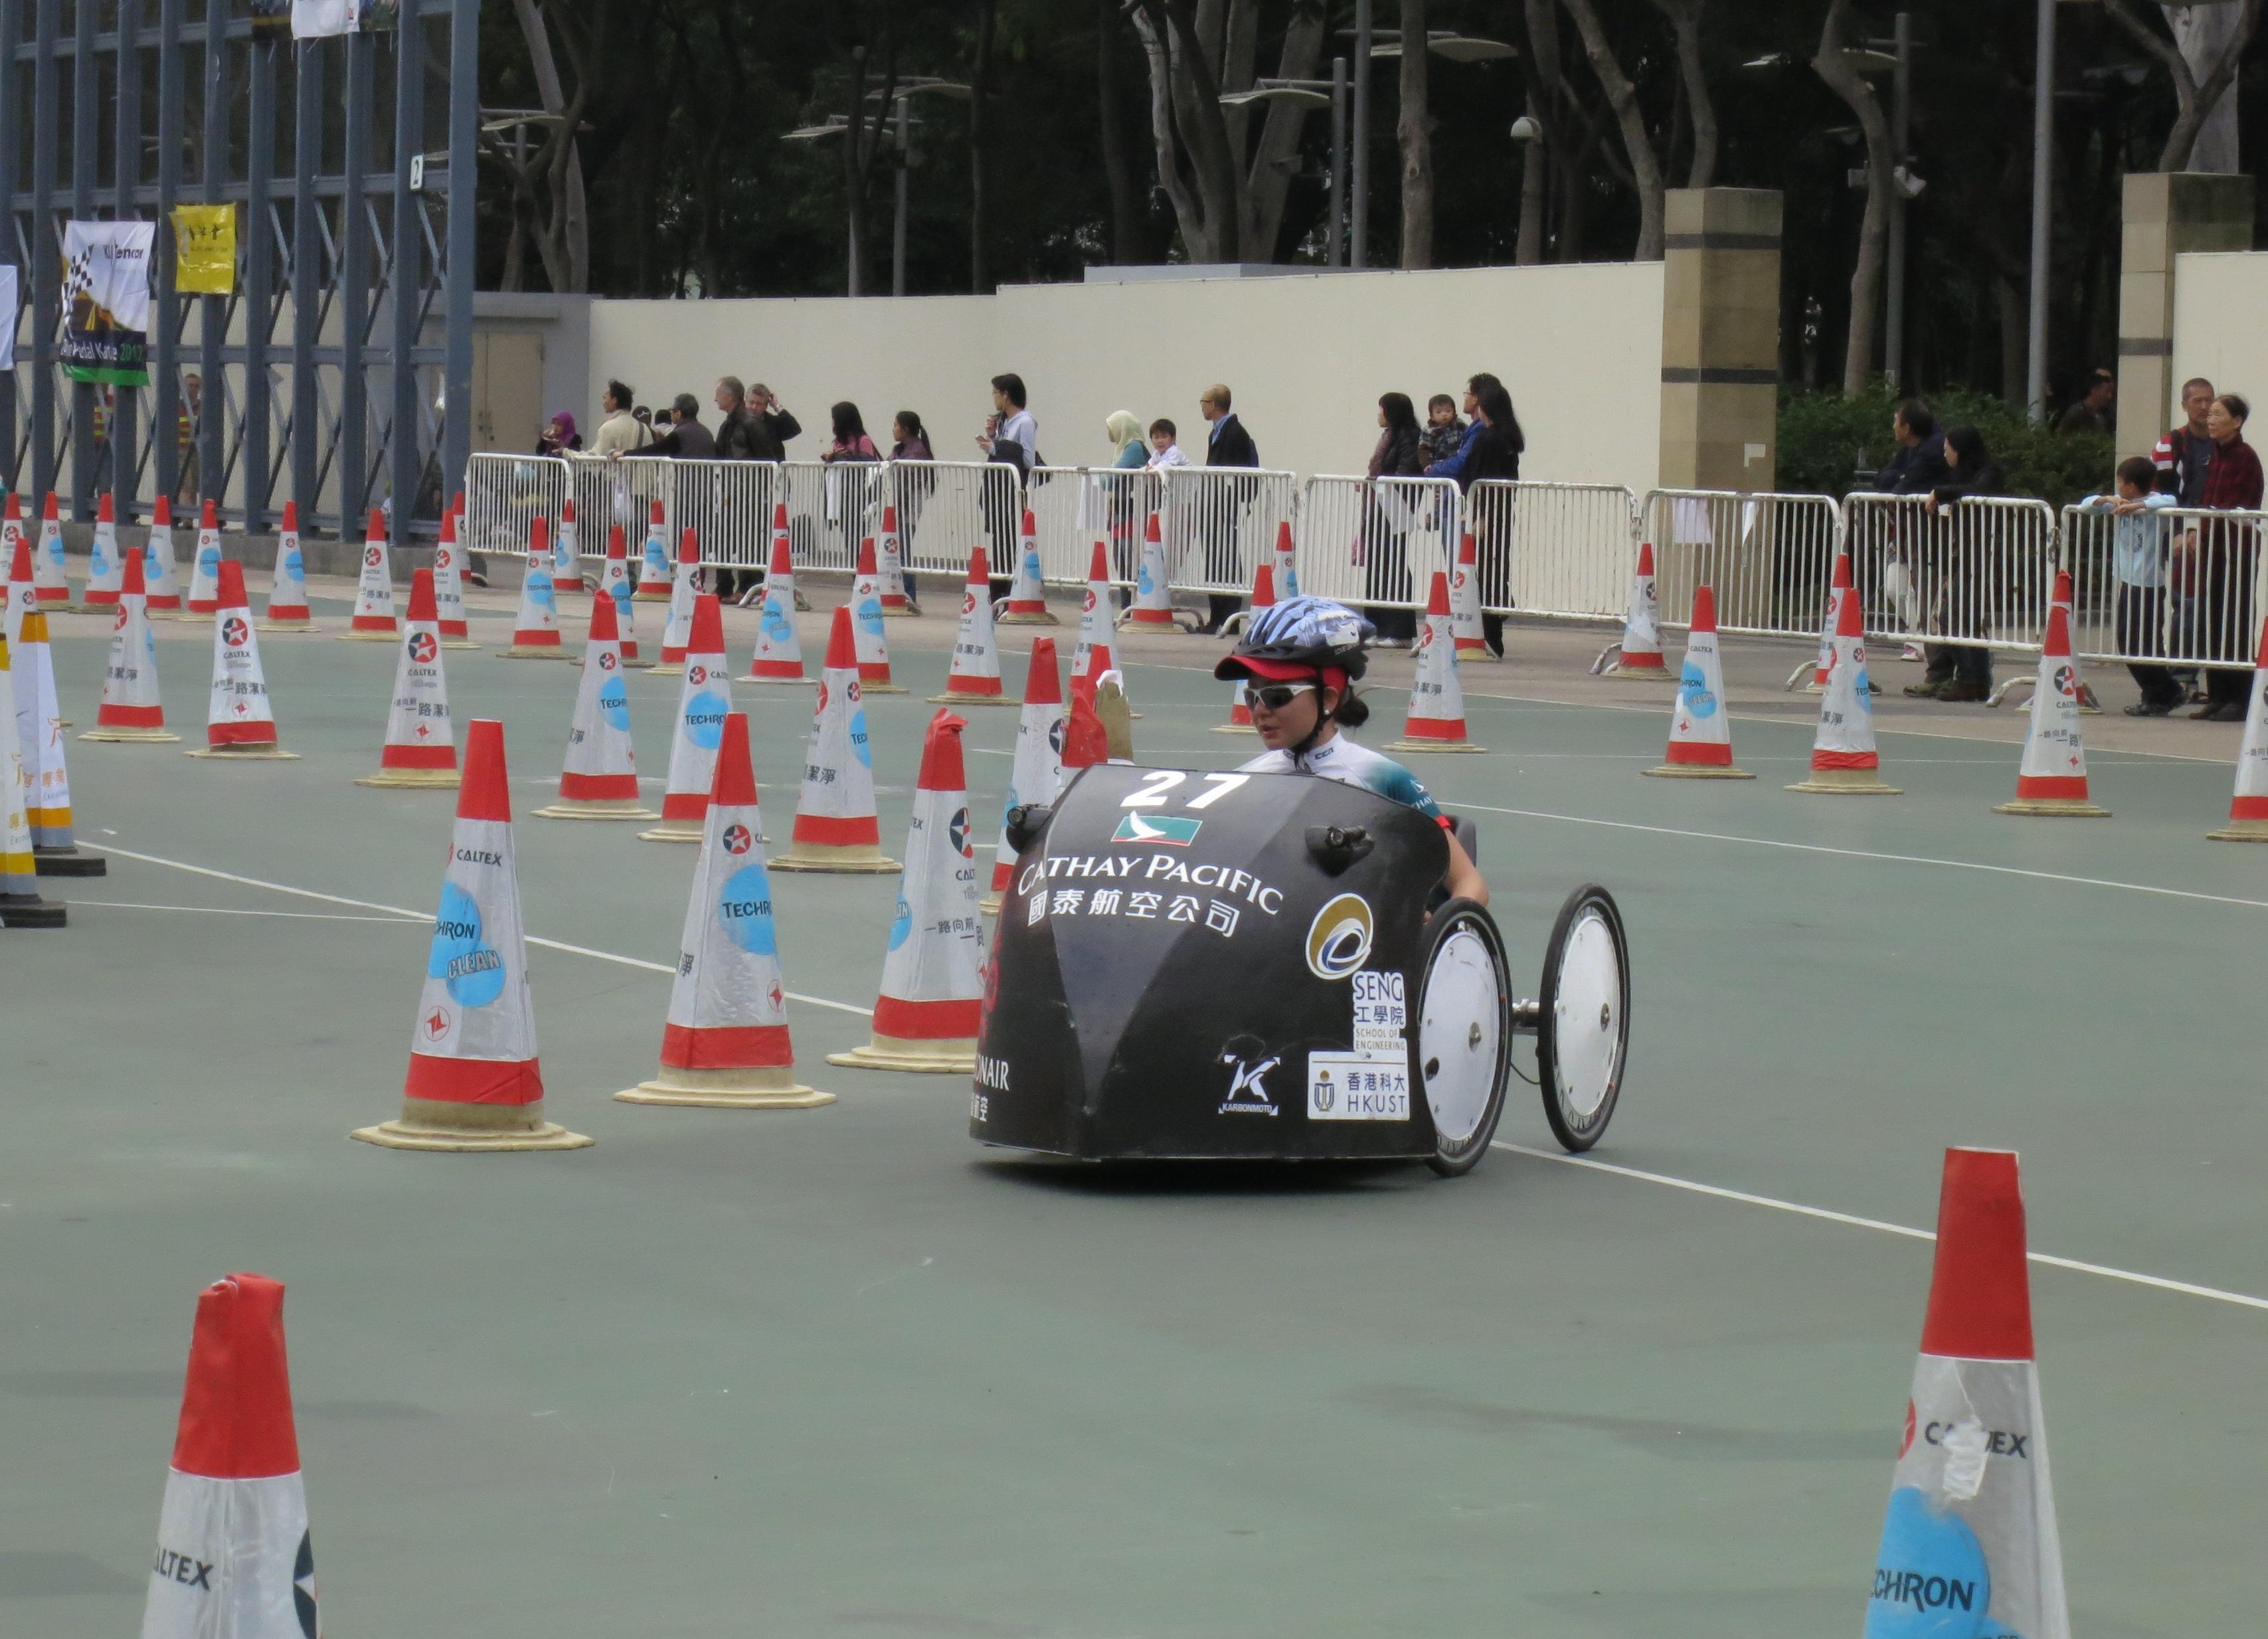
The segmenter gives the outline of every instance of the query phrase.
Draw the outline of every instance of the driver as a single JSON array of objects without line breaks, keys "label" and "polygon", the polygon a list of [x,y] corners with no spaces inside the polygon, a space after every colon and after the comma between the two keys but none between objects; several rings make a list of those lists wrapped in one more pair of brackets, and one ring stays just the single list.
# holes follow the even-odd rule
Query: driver
[{"label": "driver", "polygon": [[1366,669],[1365,644],[1375,633],[1369,622],[1344,606],[1322,598],[1301,596],[1251,613],[1233,653],[1216,666],[1217,679],[1244,681],[1252,719],[1268,751],[1241,766],[1241,771],[1308,774],[1364,788],[1417,809],[1442,827],[1451,856],[1443,885],[1450,896],[1487,904],[1488,886],[1430,794],[1406,768],[1339,732],[1366,722],[1369,709],[1351,687]]}]

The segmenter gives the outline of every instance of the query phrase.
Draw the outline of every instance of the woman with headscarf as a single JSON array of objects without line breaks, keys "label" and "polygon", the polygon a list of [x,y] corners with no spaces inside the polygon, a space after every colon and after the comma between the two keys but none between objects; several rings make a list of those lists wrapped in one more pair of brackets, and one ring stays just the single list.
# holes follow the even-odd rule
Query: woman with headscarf
[{"label": "woman with headscarf", "polygon": [[1114,575],[1118,580],[1131,584],[1139,563],[1141,522],[1150,505],[1147,497],[1154,493],[1154,481],[1116,474],[1141,473],[1152,456],[1142,422],[1131,411],[1114,411],[1106,418],[1106,432],[1115,448],[1110,476],[1095,479],[1104,490],[1106,530],[1108,536]]},{"label": "woman with headscarf", "polygon": [[577,430],[574,417],[571,411],[562,410],[554,415],[540,437],[534,452],[540,456],[561,456],[582,450],[582,440]]},{"label": "woman with headscarf", "polygon": [[1941,568],[1940,628],[1945,636],[1977,641],[1926,645],[1926,671],[1923,682],[1907,687],[1906,695],[1957,703],[1985,702],[1992,689],[1991,650],[1984,646],[2014,565],[2005,561],[2002,533],[1991,528],[1986,508],[1962,505],[1964,502],[2006,494],[2002,470],[1991,457],[1978,429],[1962,425],[1945,433],[1944,451],[1949,478],[1932,490],[1924,511],[1936,520],[1931,540]]}]

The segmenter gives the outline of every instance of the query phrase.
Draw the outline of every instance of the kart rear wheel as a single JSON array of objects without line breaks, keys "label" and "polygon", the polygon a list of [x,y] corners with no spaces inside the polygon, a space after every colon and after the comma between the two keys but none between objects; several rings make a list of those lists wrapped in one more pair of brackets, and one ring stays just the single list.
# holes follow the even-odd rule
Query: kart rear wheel
[{"label": "kart rear wheel", "polygon": [[1556,1137],[1571,1152],[1587,1151],[1601,1139],[1614,1112],[1626,1062],[1629,1039],[1630,975],[1626,935],[1616,901],[1603,887],[1587,884],[1571,893],[1558,915],[1547,945],[1542,981],[1536,1051],[1544,1113]]},{"label": "kart rear wheel", "polygon": [[1460,898],[1435,910],[1426,926],[1418,972],[1418,1030],[1412,1047],[1412,1079],[1428,1101],[1438,1145],[1428,1164],[1444,1177],[1469,1172],[1486,1151],[1502,1112],[1509,1069],[1513,1027],[1511,987],[1502,938],[1483,906]]}]

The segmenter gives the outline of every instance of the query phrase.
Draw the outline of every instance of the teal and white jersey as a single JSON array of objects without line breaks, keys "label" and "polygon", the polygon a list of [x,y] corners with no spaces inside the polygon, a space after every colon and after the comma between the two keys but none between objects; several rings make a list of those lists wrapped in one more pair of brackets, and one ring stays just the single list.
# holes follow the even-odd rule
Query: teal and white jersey
[{"label": "teal and white jersey", "polygon": [[1241,772],[1303,773],[1366,788],[1440,821],[1442,813],[1425,786],[1403,765],[1352,740],[1343,731],[1297,757],[1288,751],[1268,751],[1240,766]]}]

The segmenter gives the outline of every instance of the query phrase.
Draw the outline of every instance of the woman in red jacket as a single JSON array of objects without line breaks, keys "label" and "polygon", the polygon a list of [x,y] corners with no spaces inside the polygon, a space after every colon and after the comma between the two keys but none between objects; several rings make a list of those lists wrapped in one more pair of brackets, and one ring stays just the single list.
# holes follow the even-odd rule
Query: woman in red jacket
[{"label": "woman in red jacket", "polygon": [[[2257,523],[2202,521],[2183,546],[2188,564],[2176,561],[2176,580],[2183,579],[2184,568],[2200,601],[2201,655],[2213,663],[2206,673],[2206,703],[2191,716],[2199,720],[2241,723],[2246,716],[2257,636],[2252,595],[2260,542]],[[2215,398],[2207,412],[2206,430],[2214,445],[2205,474],[2200,505],[2208,510],[2258,512],[2263,503],[2263,463],[2242,436],[2250,405],[2242,396],[2229,393]]]}]

